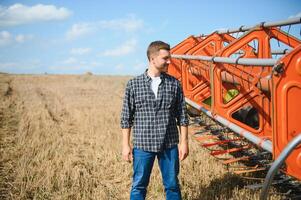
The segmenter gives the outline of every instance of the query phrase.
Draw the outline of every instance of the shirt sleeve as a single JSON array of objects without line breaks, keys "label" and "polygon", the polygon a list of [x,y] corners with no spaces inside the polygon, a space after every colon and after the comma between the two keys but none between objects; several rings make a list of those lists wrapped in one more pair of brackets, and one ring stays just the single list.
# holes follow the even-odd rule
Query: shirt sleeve
[{"label": "shirt sleeve", "polygon": [[182,87],[180,83],[181,82],[177,82],[177,90],[176,94],[177,102],[176,110],[177,116],[176,114],[177,121],[177,125],[182,126],[188,126],[189,124],[188,116],[187,113],[186,104],[183,92]]},{"label": "shirt sleeve", "polygon": [[134,116],[135,108],[133,91],[131,82],[132,84],[131,79],[127,84],[123,101],[123,105],[121,115],[121,128],[131,128],[133,125]]}]

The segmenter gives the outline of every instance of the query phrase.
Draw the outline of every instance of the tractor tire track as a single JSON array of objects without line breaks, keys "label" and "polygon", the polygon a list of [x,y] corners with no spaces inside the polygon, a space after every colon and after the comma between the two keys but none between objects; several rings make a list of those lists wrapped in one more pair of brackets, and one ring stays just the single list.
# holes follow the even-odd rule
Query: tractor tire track
[{"label": "tractor tire track", "polygon": [[[0,199],[12,199],[12,192],[15,188],[14,189],[15,165],[15,160],[18,156],[15,150],[15,135],[17,134],[19,121],[19,114],[16,109],[16,104],[14,98],[14,91],[12,87],[12,79],[9,78],[8,80],[4,82],[0,81],[0,103],[1,101],[0,108]],[[7,79],[7,77],[4,78]]]}]

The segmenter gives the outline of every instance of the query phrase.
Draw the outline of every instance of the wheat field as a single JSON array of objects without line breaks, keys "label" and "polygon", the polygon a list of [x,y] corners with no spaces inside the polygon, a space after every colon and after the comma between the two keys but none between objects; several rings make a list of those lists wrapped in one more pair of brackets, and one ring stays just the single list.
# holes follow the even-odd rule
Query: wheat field
[{"label": "wheat field", "polygon": [[[0,199],[61,199],[89,199],[93,200],[128,199],[131,185],[132,165],[122,160],[121,155],[121,141],[120,114],[125,86],[130,77],[126,76],[98,76],[89,74],[81,75],[16,75],[0,74],[0,187]],[[188,158],[181,162],[180,175],[180,182],[183,199],[192,200],[231,199],[258,199],[260,190],[249,190],[244,187],[248,182],[228,169],[217,160],[210,156],[207,150],[202,148],[190,135],[190,154]],[[157,162],[154,167],[146,199],[164,200],[164,190]],[[277,195],[271,195],[272,199],[282,199]]]}]

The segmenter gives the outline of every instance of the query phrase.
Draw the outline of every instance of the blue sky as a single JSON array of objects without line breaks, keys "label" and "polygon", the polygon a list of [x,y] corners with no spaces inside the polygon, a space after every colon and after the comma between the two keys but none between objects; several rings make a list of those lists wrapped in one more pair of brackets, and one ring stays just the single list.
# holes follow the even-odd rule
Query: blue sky
[{"label": "blue sky", "polygon": [[[191,35],[208,34],[218,29],[229,28],[237,28],[243,25],[254,25],[264,21],[271,22],[298,16],[301,17],[301,0],[255,0],[251,1],[233,0],[224,1],[200,0],[183,1],[177,0],[170,1],[158,0],[125,0],[121,1],[113,0],[39,0],[14,1],[8,0],[0,0],[0,72],[35,74],[43,73],[60,74],[81,74],[89,71],[95,74],[128,75],[134,75],[142,73],[147,66],[146,49],[149,43],[154,40],[163,40],[174,46]],[[290,30],[300,38],[300,24]]]}]

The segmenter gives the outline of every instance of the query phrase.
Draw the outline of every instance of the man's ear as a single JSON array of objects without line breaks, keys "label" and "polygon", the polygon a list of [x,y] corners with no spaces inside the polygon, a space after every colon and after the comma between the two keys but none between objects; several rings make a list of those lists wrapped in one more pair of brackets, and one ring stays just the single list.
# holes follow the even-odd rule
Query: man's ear
[{"label": "man's ear", "polygon": [[150,62],[153,63],[154,61],[154,57],[152,55],[150,58]]}]

